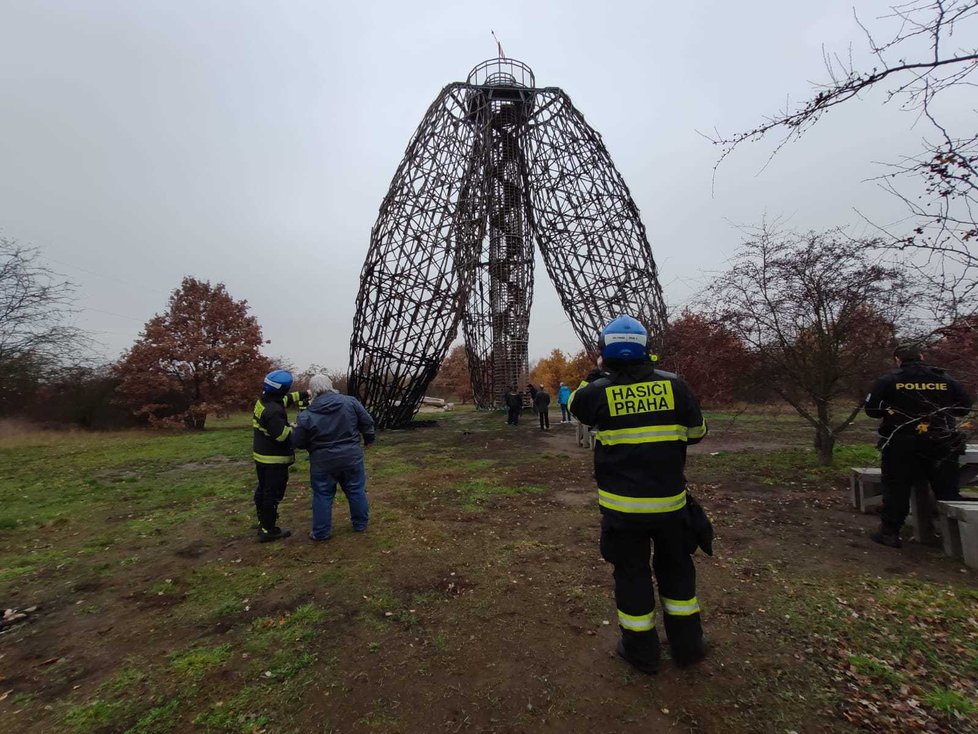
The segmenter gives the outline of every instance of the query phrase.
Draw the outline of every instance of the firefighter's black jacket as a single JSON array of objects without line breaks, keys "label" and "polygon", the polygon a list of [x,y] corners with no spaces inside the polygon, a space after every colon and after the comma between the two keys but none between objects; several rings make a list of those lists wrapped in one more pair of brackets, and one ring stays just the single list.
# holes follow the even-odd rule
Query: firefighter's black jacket
[{"label": "firefighter's black jacket", "polygon": [[951,436],[955,429],[955,417],[966,416],[972,405],[972,399],[961,385],[941,368],[930,366],[919,360],[906,360],[900,367],[879,379],[866,398],[865,411],[870,417],[882,419],[879,429],[880,436],[888,438],[895,434],[941,440]]},{"label": "firefighter's black jacket", "polygon": [[627,522],[682,509],[686,503],[684,471],[687,445],[699,442],[708,431],[697,401],[687,384],[674,374],[655,369],[652,362],[610,366],[608,374],[592,373],[572,395],[568,404],[569,411],[583,423],[596,429],[594,468],[602,512],[613,519]]},{"label": "firefighter's black jacket", "polygon": [[284,396],[264,394],[256,401],[253,411],[253,457],[256,462],[266,464],[292,464],[296,460],[291,438],[291,429],[286,411],[287,404],[303,407],[308,404],[308,393],[292,392]]}]

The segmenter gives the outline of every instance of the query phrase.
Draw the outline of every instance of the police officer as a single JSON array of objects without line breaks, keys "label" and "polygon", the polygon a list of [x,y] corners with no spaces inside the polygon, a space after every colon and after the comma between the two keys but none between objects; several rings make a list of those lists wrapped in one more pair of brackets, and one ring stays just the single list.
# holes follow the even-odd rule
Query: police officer
[{"label": "police officer", "polygon": [[290,530],[277,527],[278,507],[284,496],[288,480],[289,467],[295,460],[295,456],[286,406],[291,405],[304,406],[308,404],[308,393],[292,392],[293,375],[285,370],[274,370],[264,377],[262,396],[256,401],[253,411],[253,457],[255,462],[258,481],[254,496],[254,500],[258,517],[258,542],[268,542],[291,536]]},{"label": "police officer", "polygon": [[963,387],[943,370],[924,363],[920,349],[914,345],[900,345],[893,354],[897,369],[880,378],[866,398],[865,411],[870,417],[882,419],[879,427],[881,456],[883,503],[880,528],[870,536],[874,542],[898,549],[901,544],[899,533],[908,514],[911,489],[919,481],[926,478],[939,501],[960,499],[958,455],[964,451],[964,436],[956,431],[955,418],[967,415],[972,405],[972,400]]},{"label": "police officer", "polygon": [[699,606],[695,589],[695,569],[690,555],[684,470],[687,445],[701,440],[708,431],[696,399],[685,382],[673,374],[656,369],[648,350],[648,333],[641,323],[629,316],[619,316],[605,327],[599,341],[604,372],[593,371],[570,397],[568,409],[582,423],[596,428],[594,470],[602,519],[601,555],[614,566],[615,595],[621,634],[616,653],[645,674],[658,672],[661,645],[655,626],[652,568],[657,580],[666,633],[674,661],[682,667],[699,661],[705,656]]}]

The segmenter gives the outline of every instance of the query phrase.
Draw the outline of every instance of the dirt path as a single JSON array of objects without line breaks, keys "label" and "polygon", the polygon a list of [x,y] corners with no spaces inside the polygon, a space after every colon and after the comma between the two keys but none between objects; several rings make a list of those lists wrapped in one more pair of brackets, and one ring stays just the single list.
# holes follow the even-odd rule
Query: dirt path
[{"label": "dirt path", "polygon": [[[692,670],[677,670],[667,660],[657,678],[636,674],[613,655],[616,630],[610,571],[597,552],[599,514],[595,504],[589,452],[575,446],[573,426],[557,424],[547,433],[527,424],[509,430],[477,414],[445,420],[438,427],[388,433],[368,459],[373,520],[365,537],[347,530],[343,502],[334,511],[335,537],[316,545],[303,538],[308,505],[305,476],[294,474],[283,511],[297,535],[282,544],[259,546],[248,532],[247,483],[236,501],[218,500],[184,523],[105,545],[97,564],[47,569],[31,577],[8,604],[40,603],[44,614],[0,637],[0,694],[12,690],[15,703],[0,701],[0,731],[66,731],[65,707],[122,699],[116,690],[124,664],[147,671],[127,689],[142,714],[123,707],[90,731],[298,731],[633,732],[640,729],[699,732],[833,732],[853,730],[832,700],[821,652],[789,619],[788,590],[850,581],[854,576],[895,576],[947,583],[975,582],[972,575],[931,549],[912,545],[900,553],[877,548],[865,538],[874,521],[849,510],[843,488],[811,483],[774,487],[697,469],[696,455],[690,459],[690,480],[717,527],[716,557],[697,556],[699,590],[710,647],[709,659]],[[730,433],[700,455],[778,445],[775,437]],[[265,648],[255,642],[270,626],[288,631],[300,609],[316,609],[316,621],[295,638],[281,635]],[[224,650],[218,663],[196,673],[174,667],[188,649]],[[307,666],[287,676],[288,660],[302,657]],[[789,434],[780,446],[804,445],[804,434]],[[145,718],[170,706],[168,717]]]}]

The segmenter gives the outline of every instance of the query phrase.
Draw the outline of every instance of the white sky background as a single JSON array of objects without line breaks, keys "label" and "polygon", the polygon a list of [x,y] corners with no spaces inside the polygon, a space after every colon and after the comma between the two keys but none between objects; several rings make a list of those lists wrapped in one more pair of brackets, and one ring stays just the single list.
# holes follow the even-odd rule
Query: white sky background
[{"label": "white sky background", "polygon": [[[79,284],[80,326],[95,333],[110,360],[128,347],[184,275],[224,282],[234,297],[247,299],[271,343],[266,350],[302,368],[313,362],[345,368],[360,270],[379,206],[412,133],[440,89],[496,53],[489,29],[494,29],[509,56],[530,64],[540,86],[561,86],[603,138],[642,212],[670,306],[683,303],[735,251],[741,234],[732,226],[782,216],[799,229],[853,224],[868,232],[855,208],[882,225],[899,221],[906,214],[900,203],[867,180],[883,170],[874,163],[917,152],[923,129],[913,130],[914,117],[874,96],[838,109],[761,171],[772,146],[746,146],[723,165],[711,193],[712,170],[718,151],[696,131],[747,129],[826,78],[821,45],[861,61],[869,55],[850,2],[795,3],[779,0],[697,3],[496,0],[489,2],[239,2],[211,0],[103,1],[0,0],[0,234],[41,248],[49,265]],[[530,332],[530,358],[580,348],[539,261]],[[859,2],[858,13],[867,23],[887,11],[885,2]],[[962,103],[959,119],[973,119],[973,110]]]}]

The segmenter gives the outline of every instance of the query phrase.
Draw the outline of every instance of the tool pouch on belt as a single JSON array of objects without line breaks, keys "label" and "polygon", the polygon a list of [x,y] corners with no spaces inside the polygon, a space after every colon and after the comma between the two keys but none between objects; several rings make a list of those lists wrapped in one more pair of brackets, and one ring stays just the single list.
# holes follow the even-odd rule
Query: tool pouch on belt
[{"label": "tool pouch on belt", "polygon": [[685,543],[687,552],[693,555],[698,547],[711,557],[713,553],[713,543],[714,533],[712,525],[704,510],[691,493],[687,492],[686,505],[683,511],[685,515],[684,519],[685,525]]}]

